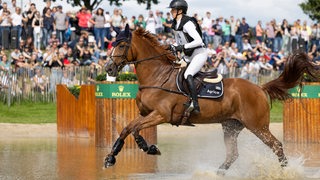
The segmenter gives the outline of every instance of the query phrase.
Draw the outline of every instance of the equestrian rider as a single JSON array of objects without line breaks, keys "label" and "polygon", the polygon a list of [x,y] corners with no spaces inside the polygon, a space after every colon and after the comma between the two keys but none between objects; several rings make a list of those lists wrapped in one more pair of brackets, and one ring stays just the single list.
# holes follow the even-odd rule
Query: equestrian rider
[{"label": "equestrian rider", "polygon": [[184,74],[184,78],[186,79],[190,93],[191,98],[192,100],[190,104],[189,108],[193,109],[193,113],[198,114],[200,111],[196,89],[193,76],[198,72],[199,72],[202,67],[205,63],[207,59],[208,54],[204,43],[202,39],[202,34],[201,29],[195,18],[186,15],[188,8],[188,3],[184,0],[172,0],[169,6],[171,9],[171,13],[173,20],[172,27],[176,42],[172,47],[173,50],[181,52],[185,54],[184,58],[188,64],[187,68]]}]

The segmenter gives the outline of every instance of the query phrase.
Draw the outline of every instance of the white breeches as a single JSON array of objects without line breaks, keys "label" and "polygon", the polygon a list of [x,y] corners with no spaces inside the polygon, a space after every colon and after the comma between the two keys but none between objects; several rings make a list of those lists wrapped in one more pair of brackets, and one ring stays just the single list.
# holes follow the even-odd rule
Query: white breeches
[{"label": "white breeches", "polygon": [[198,72],[199,72],[205,63],[206,63],[208,55],[206,48],[197,48],[199,49],[195,49],[192,55],[193,56],[185,56],[185,58],[187,61],[191,61],[186,70],[184,74],[184,78],[187,79],[188,75],[192,75],[193,76]]}]

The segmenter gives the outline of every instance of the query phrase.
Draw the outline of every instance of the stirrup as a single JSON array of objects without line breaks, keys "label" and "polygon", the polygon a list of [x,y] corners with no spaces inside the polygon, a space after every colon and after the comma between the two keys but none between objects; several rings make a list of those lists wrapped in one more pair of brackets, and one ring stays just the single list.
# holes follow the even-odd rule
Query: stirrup
[{"label": "stirrup", "polygon": [[[195,114],[199,114],[200,112],[200,108],[199,107],[197,108],[196,109],[192,100],[191,102],[187,108],[186,111],[190,113],[191,113],[191,112]],[[185,105],[187,105],[186,103]]]}]

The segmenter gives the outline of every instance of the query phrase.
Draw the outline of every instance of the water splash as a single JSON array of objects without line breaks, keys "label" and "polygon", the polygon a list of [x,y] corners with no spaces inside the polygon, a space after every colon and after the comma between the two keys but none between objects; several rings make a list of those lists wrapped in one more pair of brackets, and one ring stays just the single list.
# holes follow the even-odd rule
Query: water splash
[{"label": "water splash", "polygon": [[285,179],[294,179],[292,180],[298,179],[296,180],[304,179],[305,175],[305,168],[303,167],[304,161],[305,161],[303,156],[296,158],[289,158],[289,162],[287,167],[281,168],[279,162],[263,157],[257,157],[253,160],[251,168],[248,168],[248,170],[244,177],[246,177],[250,179],[278,179],[276,180]]}]

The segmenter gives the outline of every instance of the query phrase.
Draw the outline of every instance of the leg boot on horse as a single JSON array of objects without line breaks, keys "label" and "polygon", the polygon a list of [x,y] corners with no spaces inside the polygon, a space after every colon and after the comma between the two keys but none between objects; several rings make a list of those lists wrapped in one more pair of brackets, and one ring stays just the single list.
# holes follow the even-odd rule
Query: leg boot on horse
[{"label": "leg boot on horse", "polygon": [[195,85],[194,84],[194,79],[192,75],[188,75],[187,78],[187,82],[190,93],[190,95],[192,100],[190,106],[187,108],[192,108],[193,110],[192,112],[195,114],[199,114],[200,112],[200,108],[198,103],[198,99]]}]

